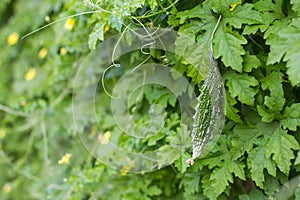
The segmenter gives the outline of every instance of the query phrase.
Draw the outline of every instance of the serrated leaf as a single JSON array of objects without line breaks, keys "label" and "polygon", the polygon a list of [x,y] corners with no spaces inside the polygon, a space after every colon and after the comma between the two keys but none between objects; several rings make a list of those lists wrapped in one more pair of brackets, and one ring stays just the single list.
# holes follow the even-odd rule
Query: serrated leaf
[{"label": "serrated leaf", "polygon": [[265,142],[260,142],[260,144],[256,147],[252,149],[248,152],[248,155],[247,162],[250,169],[251,177],[256,183],[260,188],[264,188],[264,174],[263,176],[264,169],[267,169],[269,174],[270,174],[275,177],[276,175],[276,166],[273,160],[272,160],[265,155]]},{"label": "serrated leaf", "polygon": [[255,96],[257,92],[252,86],[256,86],[258,85],[258,81],[253,77],[246,74],[240,74],[233,71],[231,71],[227,73],[226,72],[225,76],[227,80],[226,84],[228,88],[229,92],[234,98],[237,97],[240,102],[249,105],[253,106],[254,104],[254,96]]},{"label": "serrated leaf", "polygon": [[88,43],[90,49],[93,50],[95,49],[96,45],[98,40],[103,41],[104,39],[104,29],[105,23],[97,23],[92,32],[90,33]]},{"label": "serrated leaf", "polygon": [[[254,4],[254,8],[260,12],[263,22],[263,24],[257,25],[256,24],[252,25],[246,25],[246,26],[243,32],[243,36],[245,34],[255,34],[259,29],[261,32],[265,32],[268,28],[269,30],[270,26],[274,20],[279,19],[285,18],[285,16],[282,11],[282,3],[284,3],[280,0],[274,0],[276,1],[268,0],[260,0],[262,1],[258,1]],[[266,33],[265,37],[267,35]]]},{"label": "serrated leaf", "polygon": [[157,154],[158,158],[158,166],[159,168],[165,165],[168,165],[172,163],[178,159],[180,158],[181,154],[181,149],[175,147],[170,145],[167,145],[160,147]]},{"label": "serrated leaf", "polygon": [[[264,174],[265,179],[264,186],[264,191],[268,196],[273,195],[275,191],[278,191],[279,186],[279,182],[280,172],[277,172],[277,176],[275,177],[271,175],[269,175],[266,171]],[[288,181],[283,181],[281,180],[280,182],[282,183],[286,183]],[[280,197],[279,199],[281,199]]]},{"label": "serrated leaf", "polygon": [[300,84],[300,69],[298,65],[300,61],[300,53],[299,51],[300,45],[298,41],[300,40],[300,18],[294,18],[291,23],[287,26],[282,26],[281,30],[273,37],[267,39],[266,43],[271,46],[270,51],[268,58],[267,64],[273,64],[280,61],[282,59],[287,62],[287,73],[289,76],[289,80],[291,81],[292,85],[296,85]]},{"label": "serrated leaf", "polygon": [[300,151],[298,151],[294,164],[295,165],[299,165],[300,163]]},{"label": "serrated leaf", "polygon": [[232,139],[231,142],[232,145],[231,152],[233,159],[236,159],[243,155],[246,152],[250,151],[253,147],[255,145],[259,142],[257,138],[263,135],[265,131],[270,129],[270,126],[272,126],[272,124],[270,125],[262,123],[258,123],[260,124],[252,125],[239,125],[235,126],[234,130],[234,134]]},{"label": "serrated leaf", "polygon": [[250,55],[250,54],[247,50],[246,53],[244,57],[243,70],[243,71],[247,72],[251,72],[254,69],[256,69],[261,66],[261,63],[259,59],[254,55]]},{"label": "serrated leaf", "polygon": [[296,191],[295,192],[295,200],[300,200],[300,187],[298,184],[298,187]]},{"label": "serrated leaf", "polygon": [[[228,169],[226,165],[225,166],[214,169],[210,177],[211,184],[210,188],[211,186],[214,190],[215,194],[212,196],[207,196],[213,199],[215,199],[212,197],[216,197],[218,196],[225,191],[226,187],[229,185],[229,181],[231,184],[233,181],[232,172]],[[204,194],[206,195],[205,192]]]},{"label": "serrated leaf", "polygon": [[176,18],[179,18],[180,20],[180,24],[182,24],[184,23],[186,19],[197,18],[201,18],[207,20],[205,21],[210,21],[214,19],[214,18],[211,14],[210,6],[207,4],[203,4],[205,5],[199,5],[190,10],[179,12],[176,14]]},{"label": "serrated leaf", "polygon": [[299,149],[299,145],[296,139],[291,135],[287,134],[287,131],[282,129],[279,125],[273,133],[273,134],[268,137],[268,141],[266,145],[265,154],[267,157],[271,157],[275,162],[278,167],[283,173],[287,175],[289,173],[291,164],[291,159],[295,158],[293,151],[293,150],[297,150]]},{"label": "serrated leaf", "polygon": [[283,127],[287,128],[293,131],[296,131],[298,126],[299,128],[300,126],[300,103],[295,103],[297,104],[292,104],[291,106],[286,108],[284,112],[284,117],[281,121],[281,125],[283,125]]},{"label": "serrated leaf", "polygon": [[192,166],[186,163],[186,161],[192,156],[187,153],[184,153],[179,159],[175,161],[175,166],[178,170],[179,171],[182,173],[185,173],[188,167]]},{"label": "serrated leaf", "polygon": [[213,40],[214,46],[214,56],[217,58],[221,57],[221,59],[225,65],[225,66],[229,67],[229,66],[233,69],[237,71],[242,72],[242,64],[243,60],[242,55],[246,54],[244,49],[243,49],[242,45],[247,43],[247,40],[241,35],[238,32],[234,31],[230,28],[225,28],[225,26],[220,26],[217,30],[215,34],[215,36]]},{"label": "serrated leaf", "polygon": [[236,7],[233,11],[228,13],[228,16],[225,15],[224,18],[224,23],[227,23],[231,25],[236,28],[240,29],[242,26],[242,24],[252,25],[253,24],[263,24],[264,22],[262,18],[261,17],[259,12],[253,9],[253,5],[251,4],[246,3],[244,4]]},{"label": "serrated leaf", "polygon": [[183,187],[186,194],[194,194],[198,192],[199,191],[199,187],[200,179],[201,175],[198,173],[185,173],[183,177],[180,182],[179,188],[181,188]]},{"label": "serrated leaf", "polygon": [[299,17],[300,15],[300,4],[299,0],[291,0],[292,8],[297,14]]},{"label": "serrated leaf", "polygon": [[154,10],[157,5],[157,1],[155,0],[149,0],[149,5],[152,11],[153,10]]},{"label": "serrated leaf", "polygon": [[262,116],[262,119],[260,119],[264,122],[269,123],[273,121],[276,117],[277,114],[273,112],[268,112],[268,111],[264,106],[260,105],[257,106],[257,111],[260,116]]},{"label": "serrated leaf", "polygon": [[283,108],[285,104],[285,100],[283,88],[282,83],[283,78],[283,74],[280,72],[273,71],[273,72],[265,77],[261,80],[261,86],[263,90],[269,89],[270,93],[270,94],[264,98],[264,105],[266,106],[266,110],[263,106],[259,105],[258,108],[258,112],[263,118],[261,119],[265,122],[270,122],[278,116],[281,116],[281,113],[280,113]]},{"label": "serrated leaf", "polygon": [[229,160],[226,162],[228,167],[229,171],[233,172],[235,175],[236,176],[243,180],[245,180],[246,179],[244,169],[245,165],[242,163],[240,163],[236,161]]},{"label": "serrated leaf", "polygon": [[239,110],[233,106],[237,104],[237,102],[226,90],[226,102],[225,107],[226,109],[225,113],[227,117],[235,122],[240,123],[242,122],[238,113],[239,113]]},{"label": "serrated leaf", "polygon": [[252,191],[248,194],[244,194],[239,196],[239,200],[266,200],[270,199],[266,196],[259,190],[253,189],[255,190],[250,190]]}]

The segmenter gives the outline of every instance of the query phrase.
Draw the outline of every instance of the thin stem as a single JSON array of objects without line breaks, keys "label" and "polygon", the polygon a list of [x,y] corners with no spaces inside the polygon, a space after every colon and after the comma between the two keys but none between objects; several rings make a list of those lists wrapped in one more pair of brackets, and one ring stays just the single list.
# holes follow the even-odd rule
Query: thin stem
[{"label": "thin stem", "polygon": [[53,108],[61,102],[65,97],[65,96],[69,94],[71,88],[69,87],[67,87],[67,88],[63,90],[61,94],[54,100],[52,104],[50,104],[50,108]]},{"label": "thin stem", "polygon": [[31,120],[30,120],[25,124],[15,128],[14,131],[17,132],[22,132],[27,130],[33,127],[36,123],[36,118],[31,118]]},{"label": "thin stem", "polygon": [[8,161],[6,161],[0,160],[0,164],[4,165],[15,171],[20,174],[33,181],[43,183],[42,179],[38,178],[40,177],[35,176],[24,170],[25,171],[22,171],[16,168],[18,167],[15,166],[19,166],[15,164]]},{"label": "thin stem", "polygon": [[23,117],[32,117],[33,115],[19,111],[16,111],[8,107],[1,104],[0,105],[0,110],[1,110],[7,113],[18,116]]},{"label": "thin stem", "polygon": [[223,15],[220,15],[216,24],[216,25],[213,30],[211,36],[210,40],[211,42],[217,29],[221,20],[222,16]]},{"label": "thin stem", "polygon": [[161,10],[158,12],[152,14],[140,16],[134,17],[137,19],[142,19],[151,17],[165,12],[172,7],[177,3],[180,1],[178,0],[176,0],[176,1],[167,7],[162,10]]},{"label": "thin stem", "polygon": [[91,14],[99,12],[102,12],[98,10],[94,11],[90,11],[78,13],[70,16],[64,17],[48,24],[41,27],[23,36],[21,39],[22,40],[29,36],[46,28],[52,25],[57,23],[71,18],[74,17],[86,14]]},{"label": "thin stem", "polygon": [[48,151],[48,143],[47,132],[44,118],[41,123],[41,131],[43,136],[44,148],[44,158],[46,166],[48,166],[49,162]]}]

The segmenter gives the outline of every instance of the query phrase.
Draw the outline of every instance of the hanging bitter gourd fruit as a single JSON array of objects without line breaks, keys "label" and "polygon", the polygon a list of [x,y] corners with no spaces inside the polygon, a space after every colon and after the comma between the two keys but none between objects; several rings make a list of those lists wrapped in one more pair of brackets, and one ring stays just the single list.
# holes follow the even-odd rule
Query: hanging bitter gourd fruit
[{"label": "hanging bitter gourd fruit", "polygon": [[213,139],[214,135],[220,134],[223,124],[224,120],[224,113],[223,111],[224,107],[224,103],[223,86],[221,76],[217,67],[217,64],[213,57],[212,44],[210,44],[210,66],[208,74],[200,88],[200,94],[197,98],[197,104],[195,108],[195,113],[193,117],[193,128],[191,133],[193,150],[192,157],[186,161],[189,164],[193,165],[196,158],[200,156],[204,148],[209,141]]}]

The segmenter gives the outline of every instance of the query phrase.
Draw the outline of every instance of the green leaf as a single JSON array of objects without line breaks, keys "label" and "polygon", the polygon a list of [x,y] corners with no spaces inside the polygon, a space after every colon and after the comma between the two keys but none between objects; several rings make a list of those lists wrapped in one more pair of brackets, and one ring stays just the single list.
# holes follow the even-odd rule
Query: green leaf
[{"label": "green leaf", "polygon": [[276,1],[268,0],[260,0],[262,1],[258,1],[254,4],[254,8],[260,12],[263,20],[263,24],[255,25],[257,24],[251,25],[247,25],[244,30],[243,33],[244,34],[255,34],[259,29],[261,32],[265,32],[268,29],[270,29],[270,25],[272,24],[274,20],[279,19],[285,18],[285,16],[282,11],[282,5],[283,1],[281,0],[274,0]]},{"label": "green leaf", "polygon": [[206,21],[210,21],[214,19],[214,18],[211,14],[210,5],[206,4],[202,5],[199,5],[190,10],[183,11],[176,14],[176,18],[179,18],[180,20],[180,24],[182,24],[187,20],[185,19],[198,18],[205,19]]},{"label": "green leaf", "polygon": [[[253,9],[254,6],[251,4],[246,3],[239,6],[238,6],[231,12],[226,12],[229,14],[225,14],[224,17],[224,23],[227,24],[227,23],[231,25],[236,28],[240,29],[242,26],[242,24],[252,25],[253,24],[263,24],[264,22],[262,18],[261,17],[259,12]],[[219,0],[223,2],[225,1]]]},{"label": "green leaf", "polygon": [[244,180],[246,179],[245,174],[244,167],[246,166],[242,163],[240,163],[236,161],[230,160],[231,161],[227,161],[226,163],[228,167],[229,171],[230,171],[235,174],[235,176],[239,177],[240,179]]},{"label": "green leaf", "polygon": [[239,113],[239,110],[233,106],[236,105],[237,101],[226,91],[226,101],[225,108],[226,106],[226,111],[225,113],[227,117],[235,122],[240,123],[242,122],[238,113]]},{"label": "green leaf", "polygon": [[235,126],[234,130],[234,134],[232,139],[231,141],[232,147],[230,151],[234,159],[236,159],[243,155],[245,152],[249,152],[253,147],[255,145],[260,141],[256,140],[263,135],[264,135],[265,131],[270,129],[273,125],[263,124],[265,123],[258,123],[260,124],[252,125],[239,125]]},{"label": "green leaf", "polygon": [[283,119],[281,121],[281,125],[282,123],[283,127],[287,128],[293,131],[296,131],[298,126],[299,128],[300,126],[300,103],[295,103],[297,104],[293,104],[285,109]]},{"label": "green leaf", "polygon": [[295,165],[299,165],[300,163],[300,151],[298,151],[294,164]]},{"label": "green leaf", "polygon": [[267,108],[266,110],[263,106],[258,105],[258,113],[263,117],[262,121],[266,122],[270,122],[274,120],[277,116],[281,116],[281,113],[280,113],[283,108],[285,104],[285,100],[283,88],[282,86],[283,74],[280,72],[273,71],[273,72],[265,77],[261,80],[261,86],[263,90],[269,89],[267,90],[271,91],[269,96],[265,96],[264,101],[264,103]]},{"label": "green leaf", "polygon": [[269,174],[270,174],[275,177],[276,175],[276,166],[273,160],[272,160],[265,155],[265,141],[263,142],[264,141],[260,142],[258,146],[252,149],[248,152],[248,155],[247,162],[250,169],[251,177],[256,183],[256,185],[260,187],[260,188],[264,188],[263,184],[265,179],[264,178],[264,169],[267,169]]},{"label": "green leaf", "polygon": [[287,134],[287,131],[280,128],[282,127],[278,126],[273,133],[273,134],[268,137],[268,141],[266,145],[265,154],[267,157],[271,157],[275,162],[278,167],[283,173],[287,175],[289,173],[291,164],[291,159],[294,159],[295,157],[292,149],[297,150],[299,149],[299,145],[296,139],[291,135]]},{"label": "green leaf", "polygon": [[[265,179],[264,186],[264,191],[268,196],[269,194],[269,196],[274,194],[274,192],[278,191],[279,185],[279,181],[281,173],[277,171],[277,176],[275,177],[271,175],[269,175],[266,171],[264,174]],[[280,180],[281,183],[285,183],[288,181],[282,180]],[[279,199],[281,199],[280,197]]]},{"label": "green leaf", "polygon": [[222,61],[228,68],[229,66],[233,69],[239,72],[242,72],[242,66],[243,60],[242,55],[245,55],[245,51],[242,46],[242,45],[247,43],[247,40],[241,35],[237,32],[232,30],[232,28],[228,27],[229,28],[225,28],[225,26],[220,26],[217,30],[215,34],[215,36],[213,40],[214,46],[214,57],[219,58],[220,56]]},{"label": "green leaf", "polygon": [[148,0],[149,2],[149,3],[151,10],[154,10],[155,8],[158,4],[157,5],[157,0]]},{"label": "green leaf", "polygon": [[95,49],[96,45],[98,40],[103,41],[104,39],[104,29],[105,23],[102,23],[100,22],[96,24],[92,32],[90,33],[88,43],[90,49],[93,50]]},{"label": "green leaf", "polygon": [[250,76],[246,74],[240,74],[233,71],[229,71],[229,72],[225,74],[225,76],[227,80],[226,84],[230,93],[234,98],[237,97],[240,102],[249,105],[253,106],[255,98],[253,97],[256,95],[257,91],[253,88],[250,86],[256,86],[258,85],[258,81],[252,76]]},{"label": "green leaf", "polygon": [[213,169],[213,170],[209,177],[205,176],[203,177],[202,181],[204,194],[211,199],[216,199],[220,194],[224,192],[229,184],[233,182],[233,174],[243,180],[245,180],[244,163],[237,161],[231,157],[231,154],[228,148],[228,142],[226,136],[220,136],[217,144],[212,151],[212,153],[208,155],[205,159],[199,161],[204,165],[208,165],[208,169]]},{"label": "green leaf", "polygon": [[210,199],[217,199],[218,196],[223,193],[229,184],[229,182],[231,183],[233,182],[233,178],[231,173],[227,167],[228,166],[223,166],[215,169],[213,171],[209,177],[209,179],[208,180],[204,178],[202,179],[203,189],[203,193]]},{"label": "green leaf", "polygon": [[295,200],[300,200],[300,184],[299,184],[295,192]]},{"label": "green leaf", "polygon": [[[158,153],[157,151],[158,160],[158,164],[159,168],[164,165],[168,165],[181,158],[183,159],[183,158],[188,155],[183,156],[181,155],[184,155],[184,152],[187,146],[191,144],[191,139],[186,125],[182,124],[181,125],[181,126],[176,128],[176,135],[172,135],[168,137],[167,136],[167,141],[171,144],[169,145],[165,145],[159,148]],[[182,166],[181,170],[187,166]],[[183,162],[183,160],[180,161]]]},{"label": "green leaf", "polygon": [[291,0],[292,8],[297,14],[297,16],[300,16],[300,4],[299,0]]},{"label": "green leaf", "polygon": [[300,18],[294,18],[291,23],[287,26],[283,26],[276,36],[267,39],[266,43],[271,46],[267,64],[273,64],[280,61],[282,59],[287,62],[287,73],[289,76],[289,80],[291,81],[292,85],[296,85],[300,84],[300,69],[298,65],[300,61],[300,53],[299,51],[300,45],[298,41],[300,40]]},{"label": "green leaf", "polygon": [[173,146],[169,145],[165,145],[160,148],[159,149],[157,154],[158,158],[158,167],[160,168],[165,165],[168,165],[172,163],[178,159],[180,158],[181,154],[181,149],[179,149]]},{"label": "green leaf", "polygon": [[185,173],[183,176],[183,177],[180,182],[179,188],[184,188],[185,194],[194,194],[198,192],[199,190],[200,177],[201,177],[200,173],[196,172],[192,173]]},{"label": "green leaf", "polygon": [[250,190],[252,191],[248,194],[249,195],[245,194],[239,196],[239,200],[266,200],[270,199],[266,196],[259,190],[253,189],[255,190]]},{"label": "green leaf", "polygon": [[191,159],[191,155],[187,153],[184,153],[179,159],[175,161],[175,166],[178,170],[179,171],[182,173],[185,173],[188,167],[192,166],[186,163],[186,162],[190,157]]},{"label": "green leaf", "polygon": [[250,72],[254,69],[256,69],[261,66],[261,62],[260,61],[257,57],[258,56],[252,55],[250,55],[250,54],[247,50],[246,53],[244,57],[243,70],[245,72]]}]

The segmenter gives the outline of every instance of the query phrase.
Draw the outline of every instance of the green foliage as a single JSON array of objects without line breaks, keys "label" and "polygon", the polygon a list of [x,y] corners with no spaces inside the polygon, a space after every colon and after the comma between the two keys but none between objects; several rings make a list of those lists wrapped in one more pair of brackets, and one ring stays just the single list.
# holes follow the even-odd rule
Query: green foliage
[{"label": "green foliage", "polygon": [[[275,199],[300,199],[300,192],[298,180],[300,169],[299,137],[300,117],[300,43],[300,4],[298,0],[265,0],[257,1],[219,0],[199,1],[193,0],[171,1],[167,0],[99,1],[85,1],[65,0],[61,1],[5,0],[0,3],[0,50],[0,195],[2,199],[167,199]],[[199,84],[206,77],[209,67],[209,49],[205,48],[221,15],[221,20],[212,39],[214,55],[222,75],[225,88],[226,104],[226,121],[223,131],[216,144],[208,154],[195,160],[195,165],[191,166],[185,162],[191,155],[191,127],[181,119],[194,113],[181,113],[177,98],[163,87],[147,86],[138,89],[128,102],[129,115],[139,127],[147,127],[151,120],[146,111],[152,104],[158,104],[164,109],[161,114],[166,120],[162,129],[141,139],[132,138],[118,130],[110,111],[110,100],[100,88],[101,104],[96,108],[98,121],[85,117],[79,127],[90,131],[91,135],[104,131],[118,132],[118,145],[128,150],[139,152],[143,150],[157,151],[157,164],[160,169],[156,171],[132,175],[126,168],[118,171],[97,161],[85,149],[74,130],[72,108],[73,84],[76,72],[85,57],[102,41],[111,36],[131,28],[144,26],[171,27],[179,33],[175,43],[175,55],[156,50],[151,50],[151,57],[147,62],[154,62],[168,65],[190,81],[193,90],[199,93]],[[109,92],[125,71],[131,70],[144,55],[138,51],[119,61],[123,67],[108,72],[105,77]],[[22,36],[53,21],[82,12],[92,13],[74,16],[43,29],[21,40]],[[181,96],[192,93],[185,90],[185,85],[176,85]],[[58,163],[67,153],[71,154],[70,160],[63,164]],[[79,84],[84,88],[97,80],[91,79]],[[122,42],[131,43],[130,36],[125,34]],[[169,80],[181,78],[174,73],[174,77],[165,77]],[[123,84],[122,89],[127,93],[128,85]],[[97,73],[102,74],[104,70],[99,69]],[[102,62],[95,57],[95,63]]]}]

